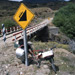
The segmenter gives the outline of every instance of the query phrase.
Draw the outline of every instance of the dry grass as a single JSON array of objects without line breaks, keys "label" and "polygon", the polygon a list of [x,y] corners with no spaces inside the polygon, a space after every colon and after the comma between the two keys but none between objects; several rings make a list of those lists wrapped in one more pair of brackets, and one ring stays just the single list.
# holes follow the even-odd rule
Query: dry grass
[{"label": "dry grass", "polygon": [[48,49],[54,46],[56,46],[56,48],[60,48],[67,49],[68,51],[69,47],[68,45],[60,44],[56,42],[34,42],[33,44],[36,50],[39,49]]}]

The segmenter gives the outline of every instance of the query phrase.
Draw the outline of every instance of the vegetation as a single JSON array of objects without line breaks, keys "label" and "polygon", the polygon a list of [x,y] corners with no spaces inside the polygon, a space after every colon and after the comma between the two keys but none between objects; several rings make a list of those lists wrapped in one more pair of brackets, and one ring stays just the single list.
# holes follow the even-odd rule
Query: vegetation
[{"label": "vegetation", "polygon": [[61,48],[69,50],[69,46],[68,45],[60,44],[56,42],[34,42],[33,44],[35,48],[33,48],[37,50],[42,49],[47,49],[48,51],[48,49],[53,47],[56,46],[56,48]]},{"label": "vegetation", "polygon": [[[12,20],[8,19],[3,22],[4,23],[6,28],[7,28],[11,27],[16,26],[14,22]],[[0,28],[1,28],[1,27],[0,26]]]},{"label": "vegetation", "polygon": [[53,22],[56,26],[60,28],[60,30],[66,34],[66,35],[72,39],[75,39],[75,4],[71,3],[69,4],[68,5],[63,7],[60,9],[59,10],[59,11],[55,13],[55,16]]}]

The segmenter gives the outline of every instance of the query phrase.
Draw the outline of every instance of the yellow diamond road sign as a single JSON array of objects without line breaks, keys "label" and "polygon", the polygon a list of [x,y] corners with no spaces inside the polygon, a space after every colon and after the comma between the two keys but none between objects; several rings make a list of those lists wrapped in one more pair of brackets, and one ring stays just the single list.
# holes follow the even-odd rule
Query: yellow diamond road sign
[{"label": "yellow diamond road sign", "polygon": [[22,2],[21,4],[14,16],[14,20],[24,29],[27,27],[30,22],[34,17],[34,15]]}]

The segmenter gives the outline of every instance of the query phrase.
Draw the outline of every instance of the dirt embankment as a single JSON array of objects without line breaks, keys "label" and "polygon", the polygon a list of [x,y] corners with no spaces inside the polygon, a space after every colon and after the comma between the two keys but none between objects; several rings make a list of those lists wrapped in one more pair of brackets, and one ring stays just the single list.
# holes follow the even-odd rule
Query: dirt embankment
[{"label": "dirt embankment", "polygon": [[[54,75],[54,73],[51,67],[51,64],[47,61],[42,61],[40,69],[39,67],[38,69],[35,63],[34,64],[31,62],[29,63],[31,63],[28,67],[23,64],[20,60],[16,58],[16,56],[15,52],[16,48],[14,48],[13,43],[8,44],[5,48],[4,45],[1,50],[0,48],[0,75]],[[54,60],[55,58],[55,63],[57,71],[57,74],[60,75],[75,75],[75,63],[74,65],[75,61],[75,55],[73,55],[73,54],[69,52],[64,49],[59,48],[55,48],[57,49],[54,49],[54,53],[55,55]]]}]

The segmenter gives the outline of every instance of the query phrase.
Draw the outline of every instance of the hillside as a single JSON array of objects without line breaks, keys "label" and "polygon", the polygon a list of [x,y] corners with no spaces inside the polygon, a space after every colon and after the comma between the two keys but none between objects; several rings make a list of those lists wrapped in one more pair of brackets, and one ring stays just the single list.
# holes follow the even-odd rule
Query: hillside
[{"label": "hillside", "polygon": [[[17,25],[13,19],[13,16],[17,10],[20,4],[21,3],[8,2],[4,3],[6,2],[1,2],[3,3],[0,3],[1,4],[0,7],[0,27],[1,29],[1,24],[5,22],[5,21],[10,19],[10,20],[14,21],[15,25]],[[35,8],[29,7],[30,10],[35,14],[35,18],[34,19],[30,25],[33,25],[34,22],[34,25],[40,22],[44,19],[50,17],[52,17],[54,13],[49,7],[33,7]]]},{"label": "hillside", "polygon": [[[29,4],[25,3],[25,4],[35,15],[35,19],[34,17],[33,23],[36,23],[37,21],[37,23],[41,21],[41,20],[46,18],[49,17],[53,17],[54,14],[56,10],[63,6],[67,5],[69,3],[67,2],[49,2],[51,3],[43,4]],[[14,2],[10,2],[0,1],[0,25],[6,21],[4,20],[8,20],[9,19],[13,21],[13,16],[17,10],[20,4],[21,3]],[[16,24],[16,23],[15,22],[15,24]],[[0,26],[0,28],[1,28],[1,27]]]},{"label": "hillside", "polygon": [[[0,74],[3,75],[55,75],[51,67],[51,63],[50,65],[49,61],[42,61],[40,68],[37,68],[36,63],[32,62],[30,62],[30,65],[28,67],[24,64],[17,58],[15,53],[16,49],[15,47],[14,49],[13,43],[9,43],[11,44],[7,44],[6,47],[4,45],[0,50]],[[66,50],[66,49],[59,48],[55,48],[54,51],[54,56],[55,54],[54,60],[55,58],[55,63],[57,71],[57,75],[75,75],[75,55],[74,55]],[[44,47],[45,44],[45,49],[47,47],[51,47],[52,43],[47,44],[49,43],[35,42],[33,42],[35,50],[36,50],[37,46],[40,50],[41,49]]]}]

